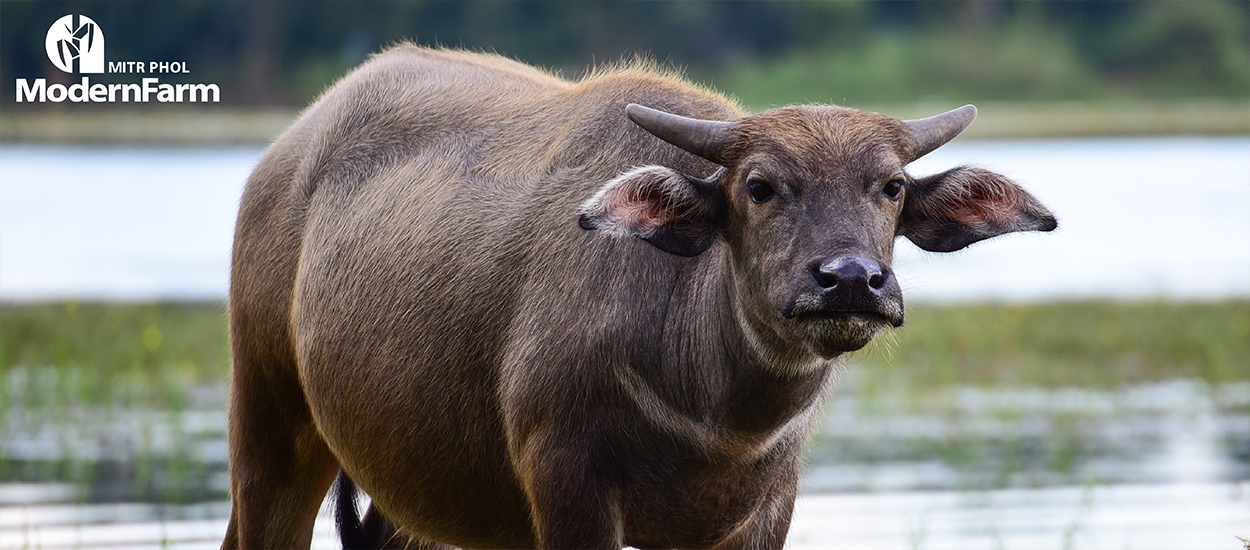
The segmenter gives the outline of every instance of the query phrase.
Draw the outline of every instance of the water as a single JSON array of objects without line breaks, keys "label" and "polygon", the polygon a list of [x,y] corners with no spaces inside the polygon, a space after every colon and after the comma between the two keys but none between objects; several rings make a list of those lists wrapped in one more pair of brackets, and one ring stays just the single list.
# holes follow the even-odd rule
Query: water
[{"label": "water", "polygon": [[[900,239],[895,264],[908,298],[933,301],[978,299],[1123,298],[1163,297],[1193,300],[1250,296],[1250,137],[1212,138],[1176,137],[1002,141],[956,141],[911,165],[913,174],[927,174],[965,163],[981,164],[1017,179],[1058,214],[1061,228],[1050,234],[1017,234],[981,243],[955,254],[929,254]],[[139,299],[219,299],[225,296],[233,222],[243,183],[262,151],[257,148],[194,149],[116,148],[0,145],[0,300],[68,298]]]},{"label": "water", "polygon": [[0,146],[0,299],[102,298],[107,299],[222,299],[225,295],[234,218],[245,179],[261,153],[260,149],[165,149],[34,146]]},{"label": "water", "polygon": [[912,173],[936,172],[961,163],[979,164],[1020,181],[1058,216],[1060,225],[1055,232],[1015,234],[978,244],[954,255],[928,254],[904,243],[897,259],[901,279],[912,297],[941,301],[968,299],[1143,298],[1207,299],[1250,295],[1250,138],[1147,138],[972,142],[956,141],[911,165]]},{"label": "water", "polygon": [[[1062,548],[1239,550],[1242,546],[1235,536],[1247,532],[1250,483],[1231,484],[1124,485],[965,492],[906,491],[863,494],[813,494],[799,496],[786,545],[792,549],[891,549],[912,548],[964,550],[1001,548],[1050,550]],[[227,504],[216,504],[160,508],[142,504],[114,504],[106,506],[71,506],[39,504],[17,509],[0,507],[0,548],[148,548],[216,549],[226,526]],[[329,506],[323,504],[314,532],[313,548],[338,549],[332,530]],[[14,491],[15,486],[0,485],[0,491]]]},{"label": "water", "polygon": [[[1250,536],[1250,381],[1212,385],[1181,379],[1109,390],[956,387],[912,393],[866,389],[862,381],[866,371],[850,367],[810,443],[789,543],[791,548],[1238,548],[1233,535]],[[44,481],[36,475],[0,484],[0,548],[43,547],[212,547],[219,544],[228,517],[225,439],[224,387],[204,387],[192,392],[185,410],[68,410],[42,414],[18,401],[3,419],[4,457],[10,472],[46,472]],[[327,502],[316,527],[315,548],[336,548]],[[43,375],[21,366],[9,373],[18,394]]]},{"label": "water", "polygon": [[1124,485],[950,492],[917,491],[864,494],[807,495],[799,498],[787,543],[790,549],[895,549],[910,548],[962,550],[975,549],[1110,549],[1119,550],[1242,549],[1242,543],[1235,537],[1250,529],[1250,482],[1235,484]]}]

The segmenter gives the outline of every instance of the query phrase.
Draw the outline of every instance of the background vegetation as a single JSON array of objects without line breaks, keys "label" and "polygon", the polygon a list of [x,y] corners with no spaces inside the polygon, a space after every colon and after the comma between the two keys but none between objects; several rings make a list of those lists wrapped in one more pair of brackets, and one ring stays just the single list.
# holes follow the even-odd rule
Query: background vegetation
[{"label": "background vegetation", "polygon": [[[879,374],[921,387],[980,385],[1113,388],[1122,385],[1182,378],[1198,379],[1213,385],[1250,378],[1245,361],[1250,355],[1250,302],[1235,300],[1207,303],[1133,302],[1094,301],[1029,304],[982,304],[910,306],[906,326],[877,339],[870,347],[851,356],[851,361]],[[0,415],[17,396],[13,393],[19,384],[29,406],[99,406],[113,404],[176,409],[184,398],[179,388],[224,383],[230,366],[224,307],[221,303],[166,303],[144,304],[63,302],[38,304],[0,304],[0,371],[7,383],[0,387]],[[13,369],[54,368],[59,374],[39,383],[24,375],[15,381]],[[43,392],[38,384],[57,386],[59,391]],[[42,394],[52,401],[35,404]]]},{"label": "background vegetation", "polygon": [[851,359],[884,376],[899,377],[909,386],[934,387],[962,385],[1114,388],[1123,385],[1188,378],[1215,384],[1250,379],[1246,361],[1250,356],[1250,302],[1232,301],[1205,303],[1083,301],[1034,304],[971,304],[909,307],[906,325],[886,338],[881,338]]},{"label": "background vegetation", "polygon": [[[229,351],[224,303],[155,303],[147,304],[85,303],[0,304],[0,369],[6,383],[0,386],[0,416],[14,400],[22,399],[26,406],[37,409],[109,406],[179,409],[185,403],[184,387],[225,383],[229,365]],[[45,374],[32,377],[37,368]],[[22,373],[15,376],[14,369],[22,369]]]},{"label": "background vegetation", "polygon": [[[0,2],[0,81],[40,77],[67,82],[73,77],[56,70],[44,57],[44,38],[50,22],[68,13],[83,13],[99,23],[106,36],[107,60],[186,61],[192,73],[164,79],[221,84],[224,103],[246,106],[302,106],[370,53],[400,41],[488,50],[558,70],[573,78],[592,65],[640,52],[686,68],[692,77],[736,95],[751,107],[798,102],[866,103],[932,101],[1203,98],[1244,98],[1250,95],[1250,2],[1243,0],[1167,1],[1022,1],[1018,0],[770,2],[745,1],[679,2],[494,0],[470,2],[439,0],[363,2],[202,0],[20,1]],[[13,86],[0,87],[6,107],[33,108],[13,103]],[[105,73],[92,80],[134,79]],[[41,107],[66,109],[67,103]]]},{"label": "background vegetation", "polygon": [[166,303],[138,304],[67,302],[0,306],[0,443],[0,482],[71,483],[75,502],[109,502],[128,501],[178,503],[201,502],[225,499],[224,453],[212,449],[224,447],[224,426],[220,421],[230,360],[223,303]]}]

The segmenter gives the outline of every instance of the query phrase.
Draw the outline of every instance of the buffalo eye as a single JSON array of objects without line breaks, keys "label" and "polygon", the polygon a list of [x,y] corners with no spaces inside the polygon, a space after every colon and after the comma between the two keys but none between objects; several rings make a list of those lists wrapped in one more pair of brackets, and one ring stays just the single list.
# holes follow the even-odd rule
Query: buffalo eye
[{"label": "buffalo eye", "polygon": [[892,200],[898,200],[904,184],[902,180],[896,180],[898,179],[887,182],[883,187],[882,192],[886,197]]},{"label": "buffalo eye", "polygon": [[756,203],[762,203],[770,199],[775,193],[772,187],[762,179],[753,177],[747,180],[746,187],[752,201]]}]

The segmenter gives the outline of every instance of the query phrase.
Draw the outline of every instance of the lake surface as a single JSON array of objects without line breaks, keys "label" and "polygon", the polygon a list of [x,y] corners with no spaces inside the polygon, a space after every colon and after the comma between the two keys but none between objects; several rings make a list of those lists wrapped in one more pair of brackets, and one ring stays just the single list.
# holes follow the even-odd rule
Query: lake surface
[{"label": "lake surface", "polygon": [[[1239,550],[1235,535],[1250,536],[1250,381],[1211,386],[1198,381],[1176,380],[1106,390],[954,387],[920,395],[873,392],[862,386],[853,366],[841,383],[807,449],[807,462],[788,544],[790,548],[1058,549],[1063,548]],[[69,409],[42,413],[18,397],[2,419],[3,455],[11,472],[89,471],[76,482],[31,480],[0,483],[0,548],[213,548],[220,544],[228,518],[224,386],[194,390],[183,411]],[[17,367],[9,373],[16,395],[30,396],[48,383],[49,370]],[[314,548],[338,548],[327,502],[316,525]]]},{"label": "lake surface", "polygon": [[[1133,550],[1241,550],[1243,544],[1231,533],[1246,533],[1250,483],[1230,484],[1189,483],[1166,485],[1127,485],[965,492],[902,491],[865,494],[806,494],[798,498],[786,547],[795,550],[1004,549],[1027,550],[1084,549]],[[83,505],[35,504],[20,509],[0,507],[0,548],[43,548],[216,549],[226,528],[227,502],[183,506],[156,506],[141,504]],[[330,507],[324,502],[314,529],[313,549],[338,549]],[[0,491],[23,491],[25,487],[0,485]]]},{"label": "lake surface", "polygon": [[[962,164],[979,164],[1015,178],[1058,214],[1061,226],[1055,232],[1012,235],[977,244],[956,254],[927,254],[900,238],[895,265],[907,297],[924,301],[1077,298],[1148,298],[1209,299],[1250,296],[1250,136],[1001,141],[955,141],[911,165],[910,172],[919,176]],[[178,149],[0,145],[0,299],[218,299],[225,296],[234,219],[243,184],[262,151],[258,148]]]}]

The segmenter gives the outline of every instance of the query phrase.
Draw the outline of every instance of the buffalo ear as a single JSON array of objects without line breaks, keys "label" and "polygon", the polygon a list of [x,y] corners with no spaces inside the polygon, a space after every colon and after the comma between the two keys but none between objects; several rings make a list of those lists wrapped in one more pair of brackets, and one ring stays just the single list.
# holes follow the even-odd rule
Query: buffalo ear
[{"label": "buffalo ear", "polygon": [[712,244],[720,233],[726,209],[725,201],[715,183],[717,175],[706,181],[691,177],[666,167],[653,165],[636,168],[622,174],[608,182],[589,200],[582,205],[578,224],[584,229],[597,229],[616,235],[638,237],[667,252],[687,257],[699,255]]},{"label": "buffalo ear", "polygon": [[1057,227],[1057,220],[1037,199],[1006,177],[987,170],[971,167],[960,167],[938,174],[919,179],[908,187],[897,233],[908,238],[922,249],[935,252],[949,252],[961,249],[975,242],[1011,232],[1024,231],[1051,231]]}]

